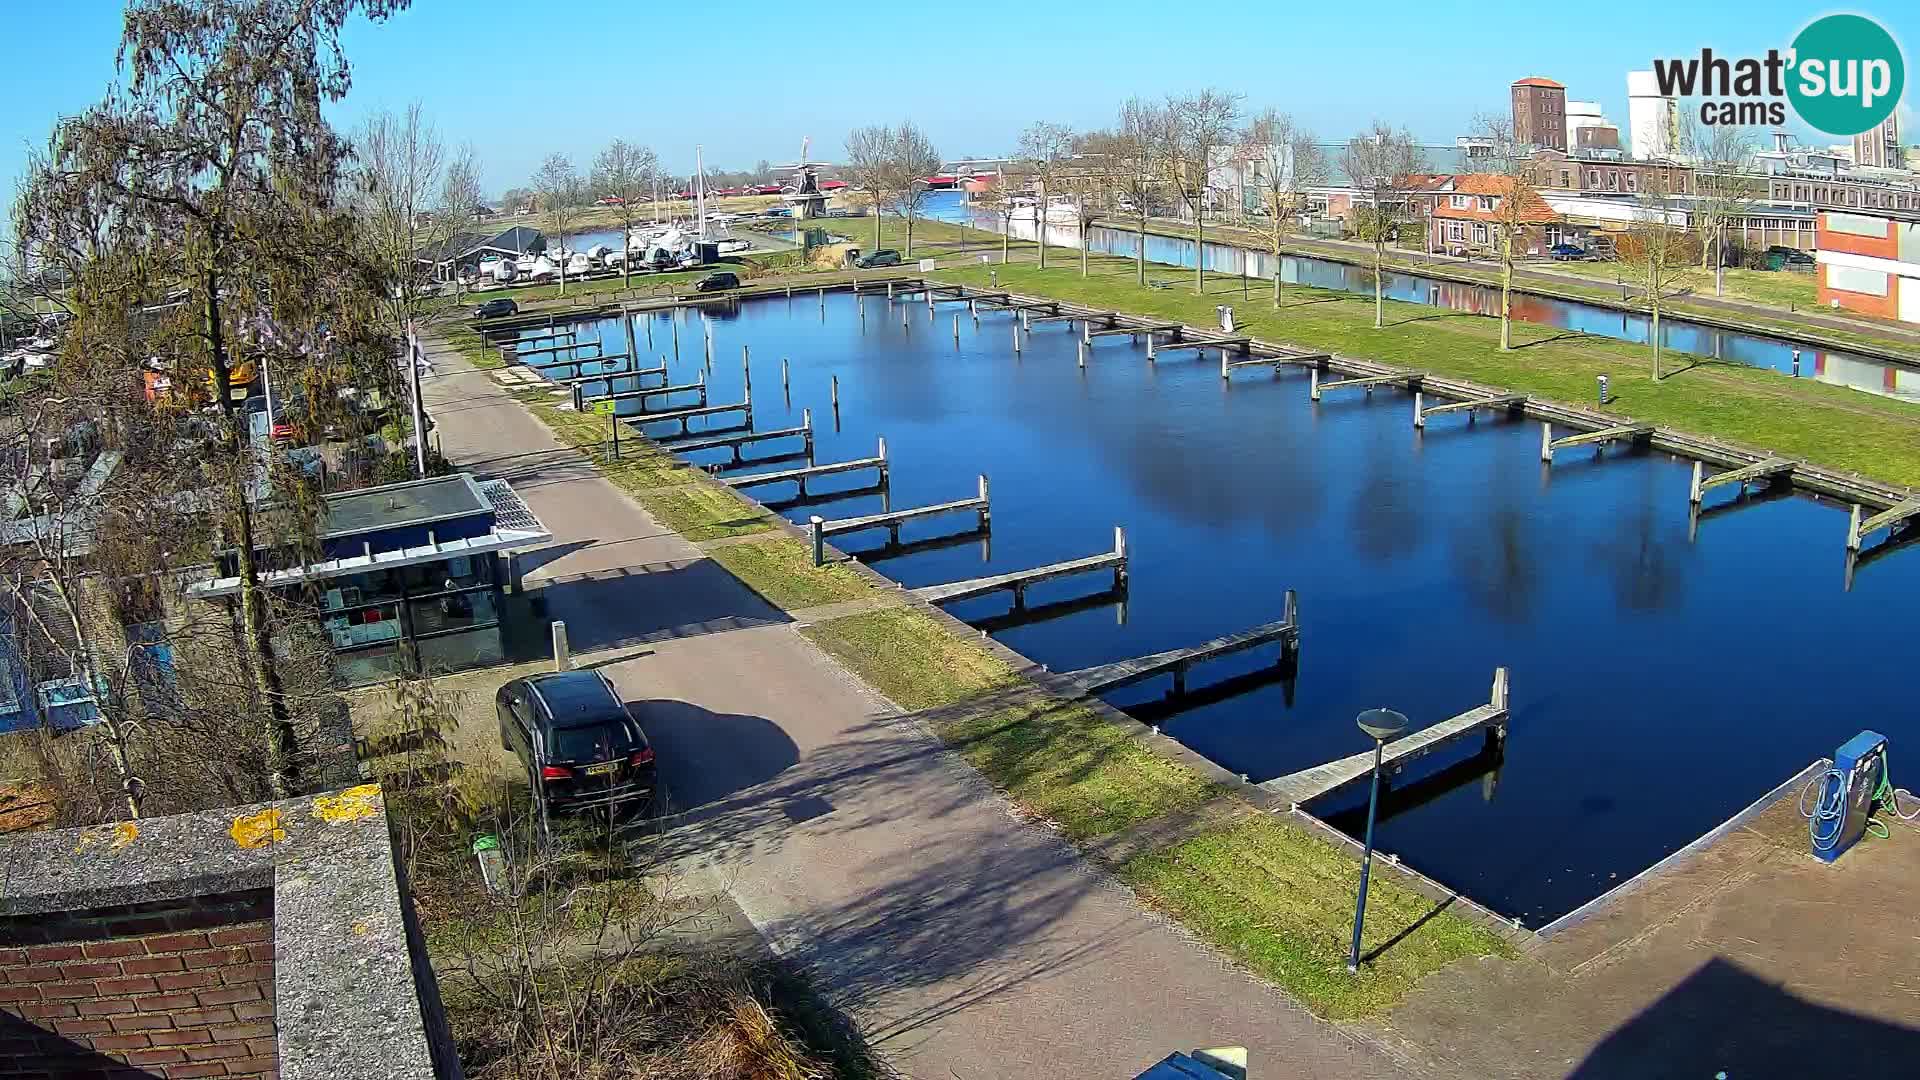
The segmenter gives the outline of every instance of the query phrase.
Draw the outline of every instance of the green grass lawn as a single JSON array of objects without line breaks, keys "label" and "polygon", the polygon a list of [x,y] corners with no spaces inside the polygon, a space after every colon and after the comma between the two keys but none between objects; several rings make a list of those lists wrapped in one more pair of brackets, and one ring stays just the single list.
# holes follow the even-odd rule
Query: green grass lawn
[{"label": "green grass lawn", "polygon": [[[1515,324],[1516,349],[1498,349],[1498,319],[1389,301],[1385,328],[1374,329],[1372,297],[1286,286],[1275,310],[1270,286],[1253,290],[1251,302],[1235,307],[1239,327],[1260,338],[1373,359],[1580,405],[1593,403],[1596,375],[1609,374],[1615,399],[1609,408],[1622,415],[1737,442],[1900,484],[1920,484],[1920,406],[1765,370],[1668,352],[1666,367],[1675,373],[1656,383],[1651,377],[1651,351],[1642,346],[1530,324]],[[1240,298],[1241,280],[1226,276],[1209,277],[1207,296],[1193,294],[1189,270],[1150,266],[1148,279],[1171,283],[1170,289],[1140,288],[1130,261],[1101,257],[1084,280],[1075,265],[1041,270],[1029,262],[996,268],[1001,286],[1098,307],[1202,325],[1215,323],[1215,304]],[[941,270],[939,279],[981,287],[989,283],[985,267]]]},{"label": "green grass lawn", "polygon": [[[1815,275],[1806,273],[1729,268],[1724,273],[1724,294],[1726,298],[1776,305],[1788,309],[1807,309],[1817,306]],[[1607,261],[1527,263],[1525,267],[1553,273],[1573,275],[1613,284],[1619,280],[1623,269],[1618,263]],[[1676,286],[1700,297],[1714,297],[1713,273],[1696,267],[1683,274]],[[1630,285],[1632,280],[1629,274],[1626,279]]]},{"label": "green grass lawn", "polygon": [[812,566],[810,545],[788,537],[777,537],[751,543],[735,544],[712,549],[708,555],[770,603],[784,610],[795,610],[862,598],[872,593],[874,587],[848,567],[831,564],[819,567]]},{"label": "green grass lawn", "polygon": [[1360,973],[1350,976],[1345,969],[1357,892],[1357,866],[1350,853],[1267,814],[1250,814],[1168,848],[1136,857],[1122,868],[1122,877],[1154,905],[1170,913],[1237,960],[1290,991],[1321,1017],[1348,1019],[1380,1012],[1400,1000],[1420,979],[1459,959],[1489,955],[1512,956],[1514,950],[1502,937],[1481,925],[1446,910],[1431,916],[1437,904],[1387,875],[1376,874],[1370,885]]},{"label": "green grass lawn", "polygon": [[898,705],[916,711],[946,707],[1013,683],[1015,674],[1001,661],[973,645],[959,640],[923,613],[903,608],[858,614],[807,626],[801,632]]}]

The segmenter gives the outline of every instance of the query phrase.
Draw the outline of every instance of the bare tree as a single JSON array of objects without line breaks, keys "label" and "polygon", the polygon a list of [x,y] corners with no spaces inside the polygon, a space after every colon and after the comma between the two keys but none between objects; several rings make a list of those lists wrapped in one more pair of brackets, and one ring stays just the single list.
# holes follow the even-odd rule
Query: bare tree
[{"label": "bare tree", "polygon": [[1236,143],[1240,96],[1209,88],[1190,95],[1168,97],[1161,133],[1160,160],[1165,172],[1194,217],[1196,246],[1195,271],[1196,293],[1204,293],[1205,269],[1204,246],[1204,216],[1211,198],[1211,176],[1216,160]]},{"label": "bare tree", "polygon": [[1370,130],[1350,140],[1341,155],[1341,167],[1351,185],[1366,196],[1370,205],[1366,209],[1367,230],[1374,249],[1375,328],[1384,326],[1384,257],[1386,245],[1396,239],[1399,227],[1409,216],[1409,207],[1406,193],[1412,176],[1420,170],[1420,154],[1412,135],[1403,128],[1397,132],[1377,120]]},{"label": "bare tree", "polygon": [[893,174],[890,186],[894,192],[894,204],[905,220],[905,256],[912,256],[913,225],[928,189],[927,180],[941,169],[942,161],[930,139],[910,121],[902,121],[891,138],[892,157],[889,171]]},{"label": "bare tree", "polygon": [[602,196],[618,200],[616,206],[623,229],[623,284],[631,284],[631,262],[626,255],[631,250],[633,229],[641,202],[648,198],[659,171],[657,155],[651,148],[615,138],[597,157],[593,171],[593,186]]},{"label": "bare tree", "polygon": [[383,110],[368,115],[354,141],[354,165],[350,177],[354,198],[364,216],[363,231],[387,279],[390,320],[396,331],[412,322],[419,313],[428,279],[416,262],[429,246],[435,257],[444,257],[460,222],[431,212],[443,169],[445,147],[419,102],[413,102],[399,115]]},{"label": "bare tree", "polygon": [[878,250],[882,244],[880,219],[887,193],[892,190],[895,175],[894,164],[896,156],[893,148],[894,130],[884,125],[875,125],[855,129],[846,140],[847,170],[852,186],[868,196],[874,216],[874,249]]},{"label": "bare tree", "polygon": [[1069,126],[1037,121],[1020,134],[1016,152],[1037,182],[1042,202],[1035,206],[1036,237],[1039,247],[1039,267],[1044,268],[1046,264],[1048,209],[1047,203],[1058,193],[1064,171],[1071,158],[1074,146],[1074,134]]},{"label": "bare tree", "polygon": [[219,420],[217,439],[206,455],[219,466],[214,486],[239,593],[239,631],[251,698],[266,715],[274,795],[289,795],[298,787],[301,749],[274,642],[274,626],[257,552],[263,539],[253,499],[261,468],[247,435],[245,413],[233,393],[245,350],[297,372],[323,361],[334,341],[369,340],[367,288],[378,288],[378,271],[361,266],[351,219],[337,203],[347,145],[323,120],[324,105],[345,95],[351,74],[339,44],[342,25],[357,12],[381,19],[401,5],[395,0],[234,0],[209,7],[192,7],[168,0],[134,0],[127,7],[120,54],[127,80],[97,105],[61,123],[45,166],[30,172],[15,212],[19,231],[41,252],[94,250],[93,267],[112,266],[96,257],[110,245],[145,262],[142,272],[167,279],[180,298],[159,318],[158,349],[187,371],[210,373]]},{"label": "bare tree", "polygon": [[1137,225],[1136,262],[1136,283],[1145,286],[1147,227],[1154,191],[1160,184],[1163,171],[1160,167],[1159,151],[1165,144],[1164,130],[1167,123],[1167,109],[1136,97],[1122,103],[1118,124],[1108,149],[1113,182],[1122,199],[1131,204]]},{"label": "bare tree", "polygon": [[[454,224],[455,231],[476,221],[476,213],[484,198],[480,184],[477,154],[472,144],[468,142],[461,145],[447,164],[443,174],[437,213],[443,219]],[[460,267],[456,266],[453,274],[457,302],[464,281]],[[458,252],[448,252],[449,257],[457,257]]]},{"label": "bare tree", "polygon": [[1512,349],[1512,299],[1516,241],[1524,241],[1528,229],[1559,219],[1541,197],[1534,182],[1531,149],[1515,138],[1510,116],[1503,112],[1487,112],[1477,119],[1479,134],[1490,146],[1486,156],[1474,159],[1476,180],[1470,184],[1477,190],[1466,193],[1474,200],[1476,208],[1491,200],[1492,223],[1498,233],[1501,269],[1500,349]]},{"label": "bare tree", "polygon": [[1270,242],[1275,261],[1272,304],[1278,309],[1281,295],[1280,257],[1285,239],[1294,232],[1310,188],[1327,182],[1326,158],[1313,133],[1298,125],[1289,114],[1270,108],[1255,116],[1244,137],[1242,156],[1252,172],[1266,216],[1254,229]]},{"label": "bare tree", "polygon": [[1662,312],[1667,300],[1683,290],[1696,256],[1685,226],[1686,212],[1673,197],[1676,187],[1672,170],[1657,167],[1642,174],[1646,179],[1620,256],[1625,277],[1636,285],[1650,315],[1649,342],[1651,347],[1653,377],[1657,382],[1663,378]]},{"label": "bare tree", "polygon": [[543,222],[550,237],[549,251],[557,251],[560,296],[565,296],[566,264],[570,252],[563,247],[578,220],[584,201],[584,192],[577,172],[571,161],[564,154],[555,153],[547,155],[530,183],[538,195]]},{"label": "bare tree", "polygon": [[990,188],[976,200],[976,204],[993,211],[1000,220],[1002,265],[1008,263],[1013,219],[1022,199],[1023,185],[1003,172],[995,178]]},{"label": "bare tree", "polygon": [[1713,271],[1715,295],[1723,295],[1725,262],[1730,244],[1729,231],[1735,221],[1743,220],[1766,191],[1764,181],[1751,173],[1754,149],[1749,129],[1727,125],[1702,126],[1696,120],[1689,122],[1682,136],[1686,155],[1695,165],[1695,196],[1692,205],[1695,227],[1702,233],[1701,269]]}]

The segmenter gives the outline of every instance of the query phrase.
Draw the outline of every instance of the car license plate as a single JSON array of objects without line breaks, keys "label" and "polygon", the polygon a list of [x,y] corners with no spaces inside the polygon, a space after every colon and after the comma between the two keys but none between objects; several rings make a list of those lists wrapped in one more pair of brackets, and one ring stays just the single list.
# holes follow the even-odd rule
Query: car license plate
[{"label": "car license plate", "polygon": [[587,766],[583,771],[588,775],[608,775],[613,773],[619,764],[616,760]]}]

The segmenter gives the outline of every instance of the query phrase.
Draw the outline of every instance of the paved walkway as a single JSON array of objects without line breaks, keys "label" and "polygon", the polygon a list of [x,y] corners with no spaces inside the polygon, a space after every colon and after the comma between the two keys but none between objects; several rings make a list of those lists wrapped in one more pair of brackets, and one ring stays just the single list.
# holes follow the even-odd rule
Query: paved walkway
[{"label": "paved walkway", "polygon": [[1247,1044],[1257,1075],[1292,1078],[1392,1076],[1418,1070],[1322,1022],[1137,905],[1132,896],[1053,835],[1021,822],[977,773],[800,636],[791,617],[765,604],[691,544],[661,526],[552,436],[493,381],[450,350],[436,348],[426,394],[447,458],[476,472],[508,478],[556,537],[550,548],[526,559],[528,585],[547,583],[552,617],[565,619],[576,650],[617,650],[603,667],[634,705],[659,750],[662,774],[683,817],[663,841],[687,865],[725,889],[776,948],[817,968],[834,998],[909,1075],[945,1080],[1048,1075],[1104,1077],[1128,1076],[1175,1049]]}]

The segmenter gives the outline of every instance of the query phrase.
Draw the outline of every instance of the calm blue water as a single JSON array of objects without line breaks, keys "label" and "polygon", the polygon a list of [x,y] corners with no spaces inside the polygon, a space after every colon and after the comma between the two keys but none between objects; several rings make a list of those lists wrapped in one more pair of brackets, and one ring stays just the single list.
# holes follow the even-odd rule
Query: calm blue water
[{"label": "calm blue water", "polygon": [[[1108,551],[1114,524],[1127,526],[1133,561],[1124,621],[1113,603],[998,632],[1001,641],[1058,671],[1178,647],[1280,617],[1283,589],[1298,589],[1305,636],[1296,684],[1268,683],[1240,696],[1169,716],[1154,683],[1114,699],[1228,768],[1260,780],[1368,748],[1351,719],[1366,707],[1394,706],[1424,726],[1484,702],[1496,664],[1511,668],[1514,715],[1508,749],[1495,774],[1474,741],[1423,760],[1391,791],[1380,846],[1470,896],[1535,926],[1591,898],[1707,830],[1864,726],[1884,731],[1900,759],[1920,760],[1920,730],[1904,687],[1912,667],[1912,636],[1899,633],[1920,594],[1920,550],[1896,552],[1861,569],[1851,592],[1843,590],[1844,509],[1794,496],[1710,514],[1688,543],[1688,464],[1657,454],[1571,452],[1542,468],[1537,424],[1446,416],[1415,432],[1409,397],[1395,390],[1309,402],[1305,373],[1218,375],[1217,362],[1178,353],[1155,365],[1125,339],[1101,339],[1085,372],[1075,367],[1075,333],[1058,324],[1038,327],[1015,357],[1007,314],[983,313],[977,329],[961,308],[867,299],[864,327],[850,294],[748,302],[730,317],[684,314],[673,383],[691,382],[702,369],[703,324],[714,332],[713,401],[740,400],[740,345],[751,345],[757,426],[787,428],[812,408],[821,462],[868,456],[884,434],[894,462],[892,504],[903,508],[971,496],[980,471],[992,476],[992,538],[873,562],[883,573],[914,587]],[[877,512],[881,499],[871,495],[785,511],[794,521]],[[1194,687],[1271,665],[1265,650],[1195,672]],[[1037,586],[1030,605],[1103,590],[1104,577]],[[908,525],[908,541],[974,528],[969,516]],[[1006,612],[1004,595],[953,607],[968,620]],[[1312,809],[1354,830],[1348,796]],[[839,538],[847,550],[885,544],[880,532]],[[668,349],[667,317],[653,317],[654,357]],[[828,378],[839,375],[843,408],[829,409]],[[791,359],[791,395],[780,393],[781,357]],[[869,474],[820,481],[857,488]],[[791,489],[761,488],[762,500],[785,498]]]},{"label": "calm blue water", "polygon": [[[1371,271],[1335,261],[1264,253],[1211,243],[1206,244],[1207,270],[1271,282],[1277,269],[1283,283],[1372,295]],[[1665,348],[1787,372],[1793,368],[1794,344],[1765,336],[1714,329],[1680,319],[1662,318],[1662,338]],[[1801,347],[1801,376],[1879,394],[1920,399],[1920,370],[1850,353]],[[1513,300],[1514,317],[1519,320],[1643,344],[1649,340],[1649,318],[1578,302],[1518,295]],[[1388,298],[1498,317],[1499,290],[1395,272],[1387,275],[1384,291]],[[927,195],[926,216],[997,232],[1002,224],[993,212],[975,212],[958,191]],[[1194,267],[1194,242],[1187,239],[1150,235],[1145,239],[1148,262],[1188,268]],[[1097,226],[1088,230],[1087,243],[1092,252],[1134,257],[1139,250],[1140,236],[1130,230]],[[1080,245],[1078,229],[1071,225],[1048,225],[1048,244],[1075,249]],[[1021,239],[1035,239],[1035,222],[1014,222],[1012,234]]]}]

